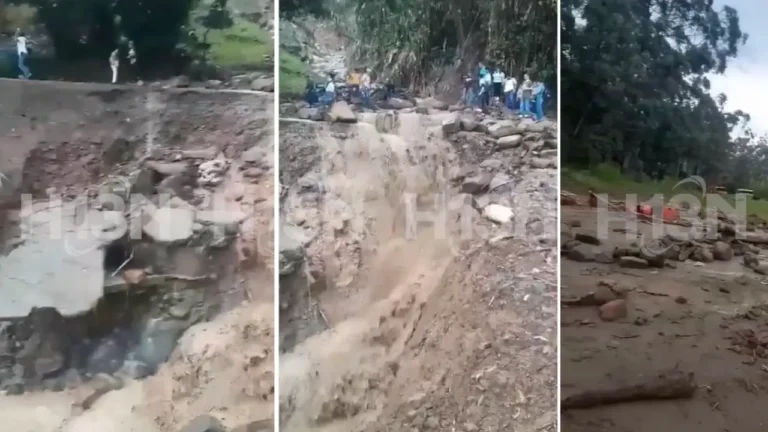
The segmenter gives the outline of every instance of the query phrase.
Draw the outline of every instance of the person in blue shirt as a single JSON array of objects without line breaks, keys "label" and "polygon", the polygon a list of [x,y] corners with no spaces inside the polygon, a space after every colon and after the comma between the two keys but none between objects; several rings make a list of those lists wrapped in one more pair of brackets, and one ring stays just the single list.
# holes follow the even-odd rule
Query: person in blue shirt
[{"label": "person in blue shirt", "polygon": [[489,72],[485,65],[481,62],[478,64],[479,68],[479,73],[478,77],[479,79],[483,79],[485,76],[489,74]]},{"label": "person in blue shirt", "polygon": [[544,119],[544,99],[546,92],[546,88],[542,82],[535,82],[533,88],[533,98],[535,106],[535,117],[538,122]]},{"label": "person in blue shirt", "polygon": [[480,99],[480,103],[482,108],[487,107],[490,103],[492,81],[490,73],[486,73],[479,81],[479,86],[480,88],[478,96]]}]

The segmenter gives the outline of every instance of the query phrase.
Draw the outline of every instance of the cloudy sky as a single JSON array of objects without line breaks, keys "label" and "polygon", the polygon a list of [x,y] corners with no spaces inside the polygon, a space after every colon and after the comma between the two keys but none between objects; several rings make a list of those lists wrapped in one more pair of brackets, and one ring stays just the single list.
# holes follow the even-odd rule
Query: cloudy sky
[{"label": "cloudy sky", "polygon": [[728,96],[727,110],[742,109],[751,115],[751,127],[757,134],[768,133],[768,103],[760,96],[768,95],[768,49],[761,49],[768,46],[768,30],[766,26],[764,9],[766,5],[765,0],[716,0],[715,5],[721,7],[726,4],[735,8],[739,13],[742,32],[749,33],[749,38],[746,44],[740,48],[739,56],[731,62],[725,74],[711,77],[713,94],[724,93]]}]

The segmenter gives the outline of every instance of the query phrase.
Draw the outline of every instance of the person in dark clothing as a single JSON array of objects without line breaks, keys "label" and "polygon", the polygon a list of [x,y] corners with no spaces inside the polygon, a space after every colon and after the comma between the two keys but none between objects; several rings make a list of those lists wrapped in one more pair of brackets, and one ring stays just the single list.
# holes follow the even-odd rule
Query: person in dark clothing
[{"label": "person in dark clothing", "polygon": [[395,91],[395,85],[389,82],[385,84],[385,89],[386,91],[384,96],[384,100],[388,100],[390,98],[395,97],[396,92]]},{"label": "person in dark clothing", "polygon": [[462,77],[462,82],[463,86],[462,93],[462,102],[465,106],[469,106],[473,104],[475,99],[474,90],[474,81],[471,75],[467,74]]},{"label": "person in dark clothing", "polygon": [[305,91],[305,101],[310,105],[308,106],[313,107],[319,103],[319,97],[315,83],[311,80],[307,80],[307,85]]}]

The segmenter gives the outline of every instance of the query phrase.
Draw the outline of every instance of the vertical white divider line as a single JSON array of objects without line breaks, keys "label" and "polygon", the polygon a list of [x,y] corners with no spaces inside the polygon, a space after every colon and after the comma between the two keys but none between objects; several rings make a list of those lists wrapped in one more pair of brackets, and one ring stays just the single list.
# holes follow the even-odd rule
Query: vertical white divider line
[{"label": "vertical white divider line", "polygon": [[274,247],[273,256],[273,286],[274,290],[273,301],[274,330],[273,334],[274,342],[273,354],[274,362],[274,408],[273,412],[274,426],[273,431],[279,432],[280,380],[279,341],[279,306],[280,302],[279,293],[279,229],[280,225],[279,214],[280,193],[279,158],[279,108],[280,88],[279,63],[280,65],[279,36],[279,0],[274,0],[273,11],[273,41],[274,83],[273,118],[274,125],[273,130],[273,153],[274,161],[273,165],[274,185],[273,220],[273,243]]},{"label": "vertical white divider line", "polygon": [[557,230],[557,283],[557,363],[557,402],[557,431],[561,432],[561,377],[562,369],[561,316],[561,309],[560,305],[561,297],[561,260],[560,249],[562,240],[560,226],[562,216],[561,211],[560,193],[562,186],[562,149],[561,108],[562,104],[561,61],[561,1],[558,1],[557,8],[557,63],[557,131],[557,135],[558,149],[557,153],[558,161],[557,167],[558,171],[557,175],[558,179],[557,221],[558,225]]}]

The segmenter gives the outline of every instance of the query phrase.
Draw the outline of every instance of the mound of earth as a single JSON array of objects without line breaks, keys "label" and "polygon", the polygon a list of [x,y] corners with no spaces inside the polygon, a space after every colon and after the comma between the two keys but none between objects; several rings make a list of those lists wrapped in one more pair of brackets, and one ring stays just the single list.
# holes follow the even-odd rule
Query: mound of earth
[{"label": "mound of earth", "polygon": [[273,204],[272,96],[264,93],[171,88],[163,89],[87,84],[0,80],[0,90],[9,97],[0,108],[0,170],[7,178],[2,190],[2,253],[0,257],[0,287],[4,300],[0,317],[0,412],[4,420],[0,430],[59,431],[101,430],[166,432],[217,424],[225,429],[270,430],[273,416],[272,208]]},{"label": "mound of earth", "polygon": [[280,178],[283,190],[281,201],[280,413],[281,427],[290,430],[357,431],[416,430],[555,430],[557,367],[556,288],[556,153],[549,147],[556,134],[554,123],[490,119],[478,114],[437,110],[424,114],[391,111],[357,115],[355,124],[294,119],[281,119]]}]

